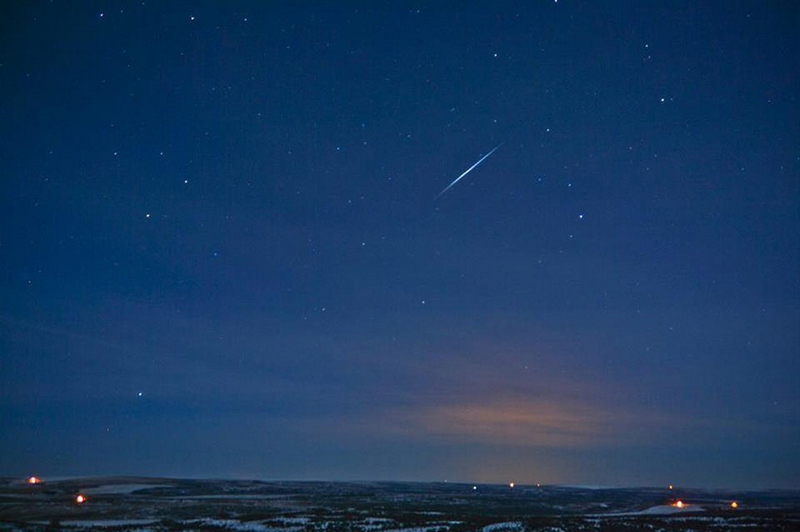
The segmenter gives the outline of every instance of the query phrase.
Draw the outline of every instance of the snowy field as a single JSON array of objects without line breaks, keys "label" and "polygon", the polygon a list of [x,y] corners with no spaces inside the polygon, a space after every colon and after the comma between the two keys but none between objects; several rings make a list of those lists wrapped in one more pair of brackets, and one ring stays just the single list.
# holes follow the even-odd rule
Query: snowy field
[{"label": "snowy field", "polygon": [[330,532],[542,532],[651,530],[655,531],[800,530],[800,492],[717,492],[700,490],[656,488],[623,489],[588,486],[522,486],[439,483],[371,483],[275,482],[130,478],[61,479],[29,484],[23,479],[0,479],[0,531],[53,531],[157,532],[176,531]]}]

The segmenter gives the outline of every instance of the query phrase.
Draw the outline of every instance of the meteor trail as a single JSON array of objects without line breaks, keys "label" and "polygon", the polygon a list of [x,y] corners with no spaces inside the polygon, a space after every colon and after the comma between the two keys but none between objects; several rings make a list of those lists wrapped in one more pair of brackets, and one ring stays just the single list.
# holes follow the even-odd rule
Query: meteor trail
[{"label": "meteor trail", "polygon": [[452,182],[439,193],[433,200],[436,200],[454,185],[461,179],[475,168],[496,151],[504,143],[500,143],[466,170]]}]

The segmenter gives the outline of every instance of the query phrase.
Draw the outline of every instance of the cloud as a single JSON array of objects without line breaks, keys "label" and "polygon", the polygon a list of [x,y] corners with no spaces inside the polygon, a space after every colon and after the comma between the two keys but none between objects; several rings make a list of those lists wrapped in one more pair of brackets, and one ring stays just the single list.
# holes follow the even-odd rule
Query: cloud
[{"label": "cloud", "polygon": [[430,434],[479,441],[488,443],[541,446],[578,446],[593,442],[605,435],[609,416],[601,412],[592,412],[584,408],[544,402],[506,402],[491,404],[471,404],[439,406],[422,411],[416,420],[418,427]]},{"label": "cloud", "polygon": [[413,439],[433,439],[506,446],[561,447],[584,447],[613,442],[620,440],[623,427],[627,431],[626,438],[630,440],[630,430],[635,423],[632,414],[582,403],[540,399],[500,399],[490,402],[466,402],[458,404],[443,404],[395,412],[382,417],[379,427],[387,433],[400,434]]}]

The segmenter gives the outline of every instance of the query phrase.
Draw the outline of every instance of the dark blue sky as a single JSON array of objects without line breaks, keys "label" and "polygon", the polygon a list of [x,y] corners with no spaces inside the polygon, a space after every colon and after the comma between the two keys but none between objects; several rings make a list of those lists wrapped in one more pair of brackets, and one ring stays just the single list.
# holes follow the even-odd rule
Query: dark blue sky
[{"label": "dark blue sky", "polygon": [[[794,2],[561,2],[464,2],[448,9],[433,2],[294,3],[260,2],[5,2],[0,15],[0,221],[0,475],[132,474],[297,479],[370,479],[800,488],[800,41],[800,12]],[[501,142],[497,150],[444,194],[435,195]]]}]

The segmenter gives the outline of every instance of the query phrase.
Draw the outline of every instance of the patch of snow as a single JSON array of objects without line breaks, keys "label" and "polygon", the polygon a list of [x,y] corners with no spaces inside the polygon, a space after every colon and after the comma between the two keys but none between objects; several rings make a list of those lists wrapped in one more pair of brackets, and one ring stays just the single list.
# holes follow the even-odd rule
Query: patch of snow
[{"label": "patch of snow", "polygon": [[669,515],[687,512],[692,512],[705,511],[705,509],[696,505],[684,504],[684,506],[680,508],[672,505],[661,505],[655,506],[636,512],[625,512],[617,513],[599,514],[598,517],[622,517],[648,515]]},{"label": "patch of snow", "polygon": [[364,532],[375,532],[384,530],[387,528],[396,524],[397,523],[393,520],[385,518],[371,517],[365,517],[362,524],[358,527]]},{"label": "patch of snow", "polygon": [[280,517],[272,520],[278,522],[284,525],[304,525],[310,523],[310,518],[306,517]]},{"label": "patch of snow", "polygon": [[496,523],[485,526],[481,529],[484,532],[514,531],[520,531],[524,530],[524,525],[520,522],[503,522],[499,523]]},{"label": "patch of snow", "polygon": [[443,527],[440,525],[432,525],[434,526],[418,527],[405,528],[395,529],[388,529],[383,532],[438,532]]},{"label": "patch of snow", "polygon": [[686,504],[679,508],[672,505],[663,505],[655,506],[639,512],[639,515],[668,515],[690,511],[704,511],[704,509],[698,506]]},{"label": "patch of snow", "polygon": [[219,519],[203,518],[205,519],[183,521],[183,524],[194,526],[208,526],[219,527],[238,532],[299,532],[303,530],[303,527],[277,527],[270,526],[257,522],[243,522],[233,519]]},{"label": "patch of snow", "polygon": [[65,520],[60,522],[61,526],[74,527],[85,527],[89,528],[96,527],[100,528],[109,527],[131,526],[142,525],[150,525],[158,522],[158,520],[152,519],[123,519],[119,520]]},{"label": "patch of snow", "polygon": [[154,488],[168,488],[173,486],[171,485],[141,484],[111,484],[86,489],[82,492],[88,495],[131,494],[138,490]]}]

